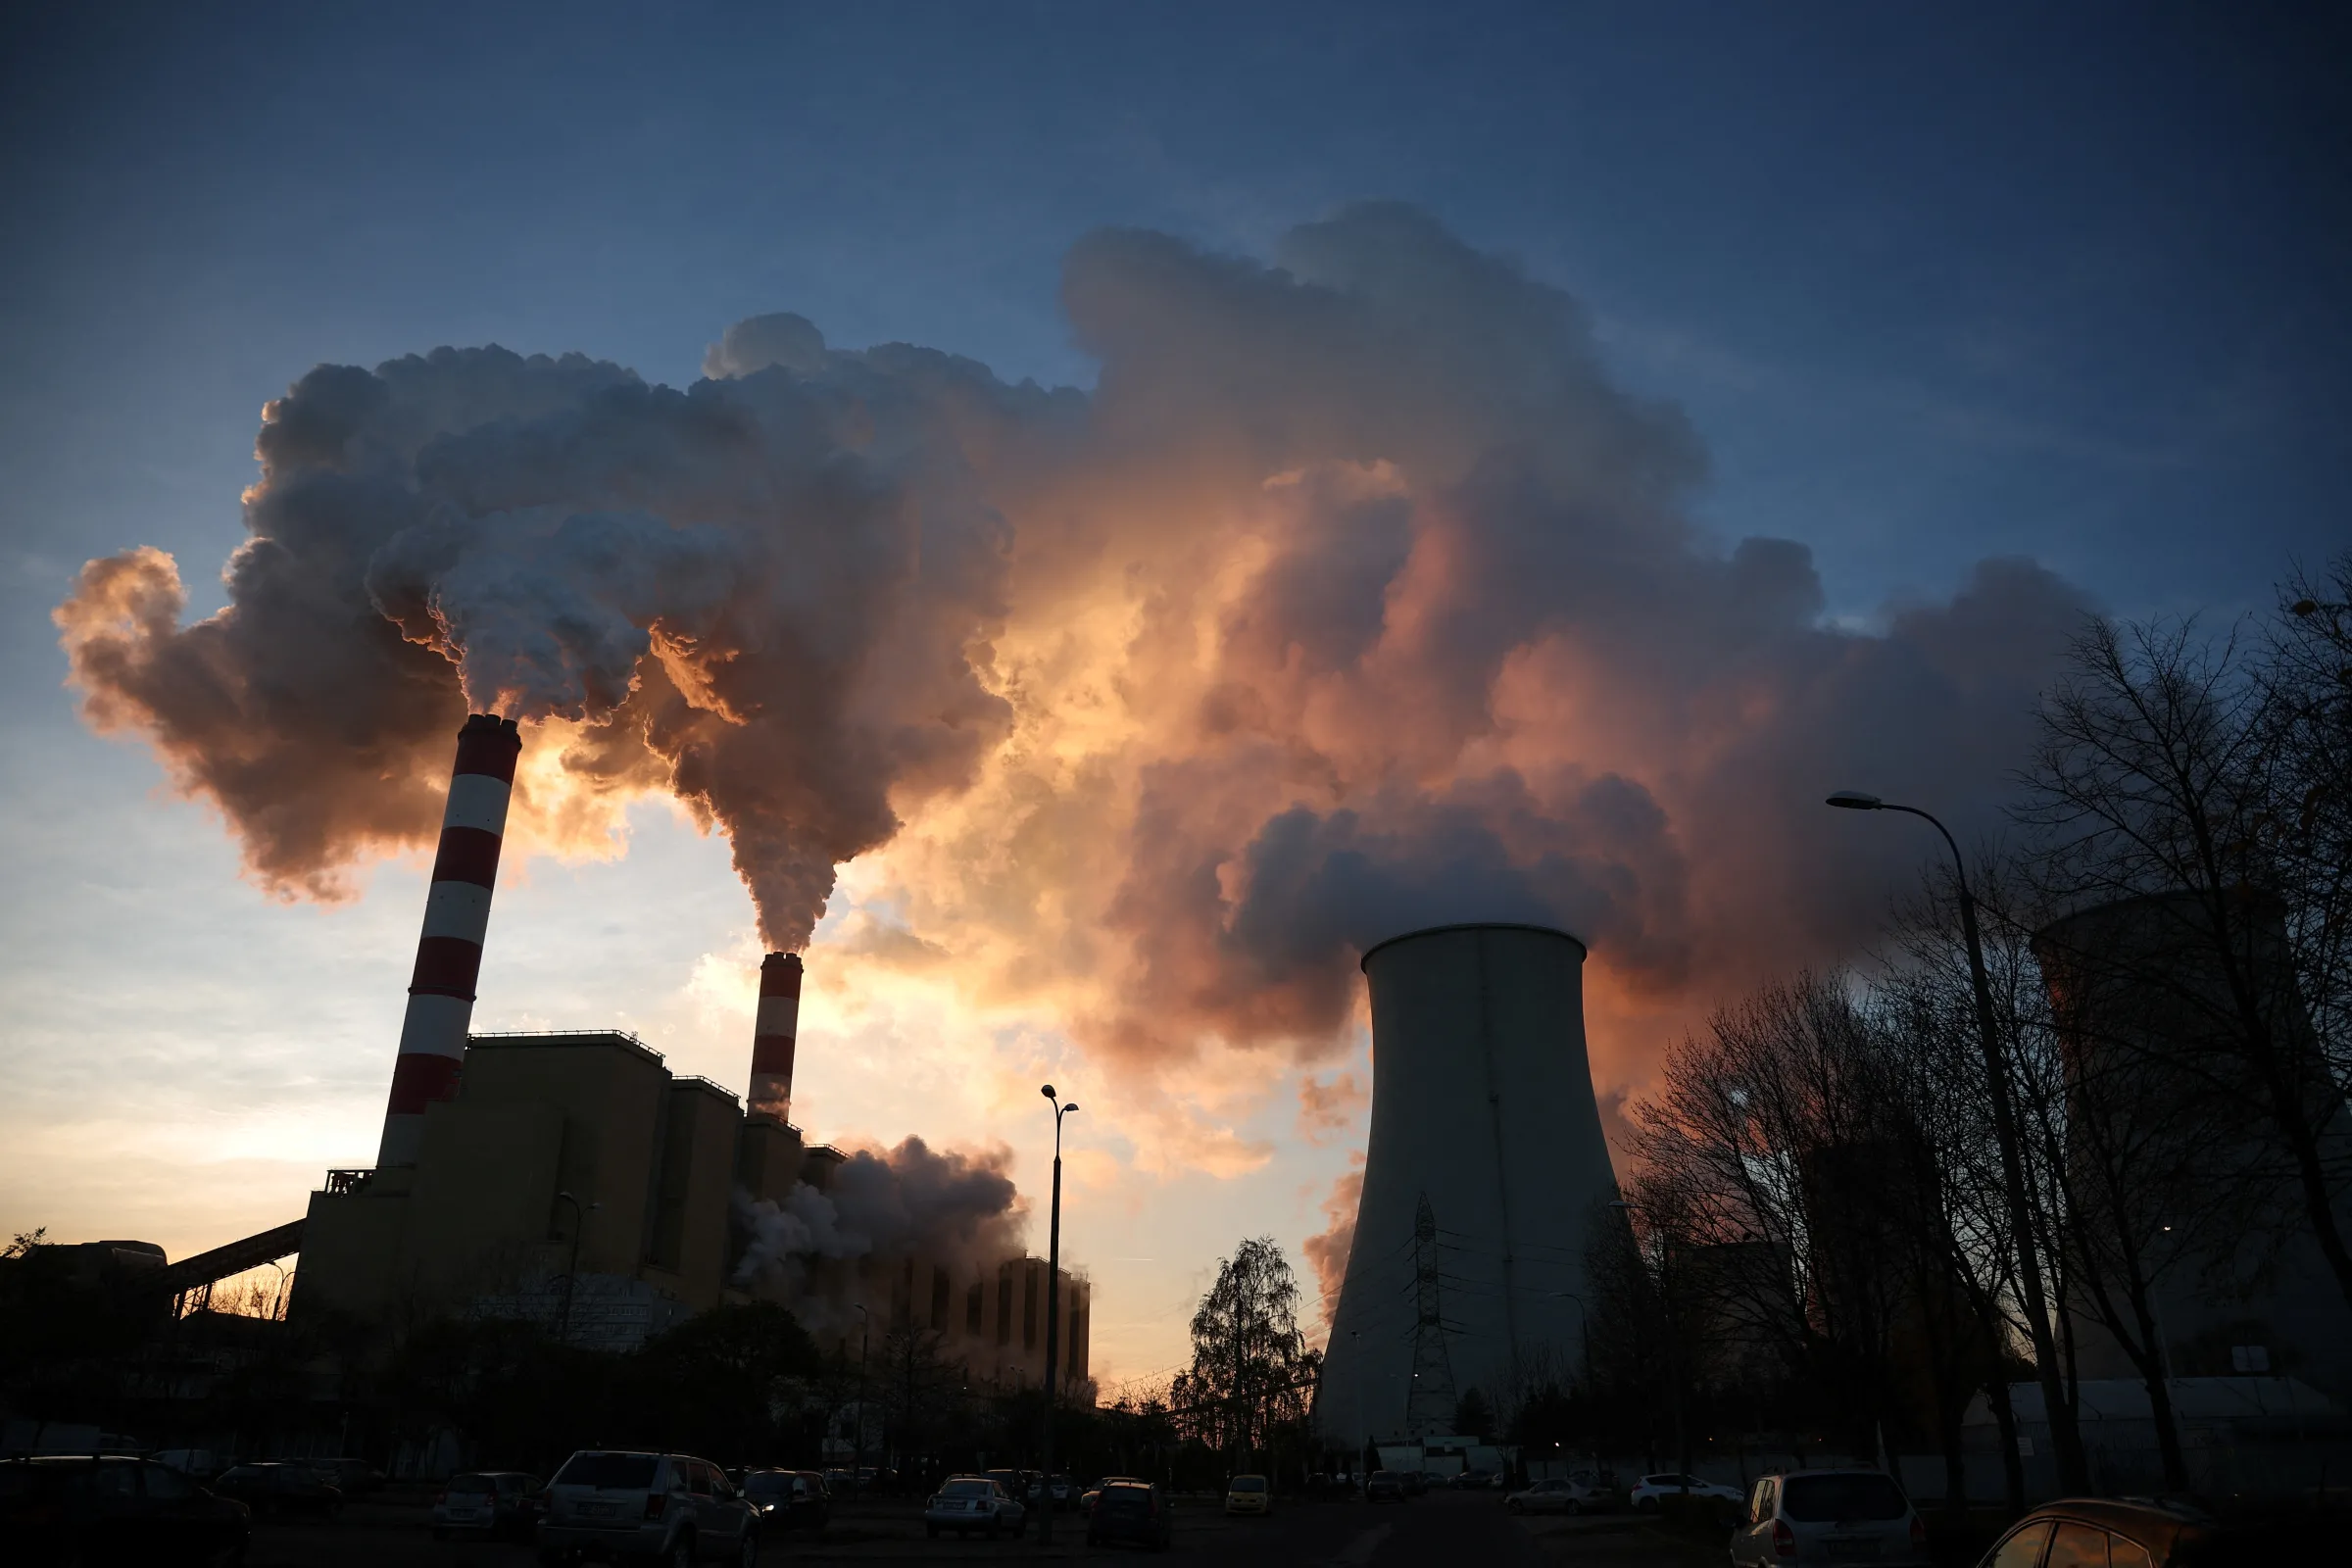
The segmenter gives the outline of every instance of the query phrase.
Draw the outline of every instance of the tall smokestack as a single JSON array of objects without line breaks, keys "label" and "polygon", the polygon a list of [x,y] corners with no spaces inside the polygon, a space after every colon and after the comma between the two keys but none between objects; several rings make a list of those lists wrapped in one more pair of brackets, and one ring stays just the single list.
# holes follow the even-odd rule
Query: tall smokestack
[{"label": "tall smokestack", "polygon": [[461,732],[377,1159],[378,1167],[416,1164],[426,1106],[454,1094],[466,1048],[482,949],[520,741],[514,720],[472,713]]},{"label": "tall smokestack", "polygon": [[797,954],[771,952],[763,959],[755,1031],[749,1111],[788,1122],[803,962]]}]

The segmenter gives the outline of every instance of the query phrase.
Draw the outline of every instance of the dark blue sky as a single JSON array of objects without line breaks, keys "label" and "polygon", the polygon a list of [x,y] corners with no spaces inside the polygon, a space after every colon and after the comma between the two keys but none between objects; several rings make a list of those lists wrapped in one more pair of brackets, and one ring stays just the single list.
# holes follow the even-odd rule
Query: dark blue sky
[{"label": "dark blue sky", "polygon": [[12,49],[5,104],[9,233],[0,318],[11,368],[0,422],[7,530],[39,556],[13,608],[31,610],[83,555],[143,541],[191,552],[197,576],[236,538],[234,503],[259,404],[310,365],[492,339],[525,351],[588,350],[676,382],[725,322],[760,310],[798,309],[844,345],[898,337],[969,353],[1011,376],[1086,381],[1054,306],[1060,254],[1089,227],[1136,223],[1260,255],[1288,225],[1358,197],[1406,198],[1587,301],[1627,378],[1687,406],[1716,459],[1707,514],[1728,534],[1781,532],[1815,544],[1837,610],[1867,612],[1891,589],[1939,590],[1980,554],[2032,551],[2124,609],[2258,598],[2282,558],[2340,539],[2348,379],[2344,24],[2262,8],[2029,7],[1938,17],[1889,7],[567,7],[258,8],[47,18]]}]

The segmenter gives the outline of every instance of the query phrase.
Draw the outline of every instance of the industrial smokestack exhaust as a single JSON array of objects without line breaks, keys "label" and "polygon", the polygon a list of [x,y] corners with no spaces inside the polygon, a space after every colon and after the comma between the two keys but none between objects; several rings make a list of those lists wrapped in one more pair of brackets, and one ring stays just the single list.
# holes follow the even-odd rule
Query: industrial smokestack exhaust
[{"label": "industrial smokestack exhaust", "polygon": [[466,1048],[485,933],[520,742],[515,722],[490,714],[471,714],[459,734],[456,760],[414,971],[377,1159],[378,1167],[414,1165],[417,1159],[426,1106],[454,1095]]},{"label": "industrial smokestack exhaust", "polygon": [[762,960],[756,1026],[748,1111],[788,1122],[800,995],[804,968],[800,956],[788,953],[770,953]]}]

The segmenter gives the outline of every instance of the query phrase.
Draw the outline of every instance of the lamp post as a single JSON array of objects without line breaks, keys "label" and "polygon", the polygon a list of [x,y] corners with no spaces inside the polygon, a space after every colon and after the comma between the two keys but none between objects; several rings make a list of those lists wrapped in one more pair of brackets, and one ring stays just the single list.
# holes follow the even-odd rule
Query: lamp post
[{"label": "lamp post", "polygon": [[1064,1104],[1058,1101],[1054,1085],[1048,1084],[1041,1087],[1041,1094],[1054,1104],[1054,1148],[1050,1231],[1046,1362],[1044,1383],[1045,1406],[1039,1544],[1051,1543],[1054,1507],[1053,1485],[1055,1376],[1058,1353],[1058,1310],[1060,1295],[1058,1272],[1058,1238],[1061,1198],[1061,1134],[1063,1117],[1080,1109],[1076,1102]]},{"label": "lamp post", "polygon": [[870,1347],[870,1316],[864,1303],[854,1303],[860,1316],[861,1322],[858,1394],[857,1405],[856,1434],[852,1473],[854,1493],[861,1491],[863,1483],[863,1464],[864,1407],[866,1400],[868,1358]]},{"label": "lamp post", "polygon": [[572,1204],[574,1220],[561,1310],[558,1340],[559,1345],[567,1345],[581,1234],[584,1224],[584,1212],[600,1208],[602,1203],[592,1202],[583,1207],[573,1195],[566,1191],[556,1195],[556,1202]]},{"label": "lamp post", "polygon": [[[1690,1460],[1686,1432],[1683,1387],[1679,1364],[1678,1328],[1674,1307],[1671,1269],[1671,1236],[1665,1228],[1658,1228],[1661,1296],[1666,1329],[1666,1346],[1678,1471],[1687,1493]],[[1609,1207],[1630,1213],[1639,1211],[1639,1205],[1620,1200],[1609,1202]]]},{"label": "lamp post", "polygon": [[278,1274],[277,1289],[273,1298],[270,1317],[272,1321],[279,1320],[283,1318],[287,1271],[281,1263],[271,1260],[267,1264]]},{"label": "lamp post", "polygon": [[1825,805],[1846,809],[1898,811],[1925,819],[1943,837],[1953,860],[1964,939],[1969,960],[1981,1049],[1984,1057],[2009,1212],[2011,1245],[2017,1256],[2021,1288],[2052,1437],[2057,1446],[2062,1485],[2071,1491],[2087,1490],[2087,1475],[2079,1433],[2072,1420],[2062,1420],[2066,1392],[2060,1373],[2030,1214],[2025,1175],[2005,1061],[1995,1022],[1974,902],[1957,842],[1938,818],[1924,809],[1886,801],[1863,792],[1840,791],[1828,796]]}]

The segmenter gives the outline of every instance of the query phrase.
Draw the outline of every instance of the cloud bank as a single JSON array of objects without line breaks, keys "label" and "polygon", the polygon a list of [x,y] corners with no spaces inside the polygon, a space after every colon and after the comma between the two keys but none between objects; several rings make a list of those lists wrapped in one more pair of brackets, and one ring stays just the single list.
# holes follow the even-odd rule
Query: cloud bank
[{"label": "cloud bank", "polygon": [[593,839],[630,798],[668,793],[728,838],[769,945],[804,945],[845,860],[864,857],[917,957],[978,1002],[1047,1009],[1088,1049],[1147,1079],[1215,1049],[1323,1059],[1355,1012],[1361,949],[1418,924],[1484,917],[1559,923],[1589,942],[1595,1054],[1605,1081],[1635,1072],[1663,1028],[1763,972],[1850,950],[1879,915],[1886,869],[1918,848],[1834,821],[1817,802],[1841,784],[1932,796],[1965,822],[1993,800],[2082,596],[2029,561],[1987,561],[1947,600],[1895,607],[1876,633],[1830,626],[1809,551],[1785,538],[1716,542],[1692,520],[1705,456],[1685,419],[1611,378],[1576,302],[1407,208],[1370,204],[1293,230],[1270,263],[1205,253],[1155,232],[1102,231],[1072,249],[1062,283],[1071,327],[1102,368],[1093,393],[1005,384],[974,362],[906,344],[838,351],[798,316],[760,317],[729,329],[682,392],[599,361],[447,348],[368,369],[320,366],[266,411],[225,611],[190,625],[171,558],[139,550],[90,564],[56,616],[92,724],[144,737],[183,790],[219,805],[258,880],[279,892],[332,897],[355,861],[428,840],[454,731],[469,705],[510,712],[530,726],[516,810],[523,843]]}]

